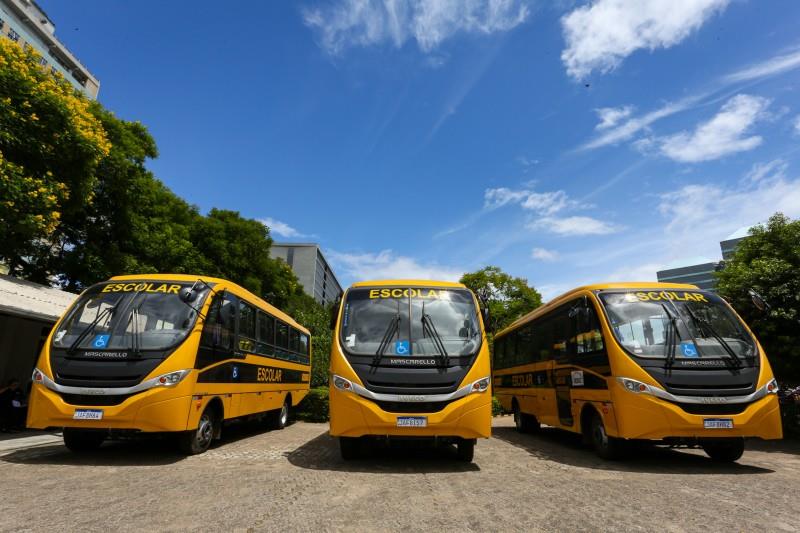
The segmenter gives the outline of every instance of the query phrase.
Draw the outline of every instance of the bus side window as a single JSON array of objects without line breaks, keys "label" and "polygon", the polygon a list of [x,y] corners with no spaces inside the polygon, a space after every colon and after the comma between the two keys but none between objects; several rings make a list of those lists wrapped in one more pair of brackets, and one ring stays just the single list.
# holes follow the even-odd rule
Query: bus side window
[{"label": "bus side window", "polygon": [[269,356],[274,354],[275,334],[275,319],[271,316],[261,311],[258,311],[258,326],[257,345],[256,352],[261,355]]},{"label": "bus side window", "polygon": [[299,338],[299,344],[301,356],[301,362],[303,363],[308,364],[310,359],[309,346],[309,336],[303,333],[300,333]]},{"label": "bus side window", "polygon": [[213,349],[215,357],[219,354],[223,357],[228,357],[230,352],[233,348],[233,344],[236,314],[234,301],[225,293],[216,296],[210,307],[203,329],[201,337],[201,345]]},{"label": "bus side window", "polygon": [[552,321],[553,334],[552,343],[552,356],[559,362],[566,362],[570,354],[570,339],[572,336],[572,321],[569,316],[567,308],[563,307],[555,311]]},{"label": "bus side window", "polygon": [[239,320],[238,347],[239,351],[252,353],[255,349],[256,325],[256,311],[254,307],[240,300],[239,307]]},{"label": "bus side window", "polygon": [[282,322],[278,321],[276,331],[276,355],[283,359],[287,359],[289,354],[288,350],[289,346],[289,326]]},{"label": "bus side window", "polygon": [[582,354],[590,354],[604,351],[604,344],[598,317],[594,308],[590,305],[586,310],[586,314],[576,317],[576,352],[579,357]]}]

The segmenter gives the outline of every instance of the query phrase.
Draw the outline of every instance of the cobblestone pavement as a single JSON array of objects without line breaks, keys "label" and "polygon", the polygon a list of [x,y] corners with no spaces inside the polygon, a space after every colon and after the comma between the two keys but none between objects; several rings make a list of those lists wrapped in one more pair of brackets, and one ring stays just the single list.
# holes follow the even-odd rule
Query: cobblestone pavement
[{"label": "cobblestone pavement", "polygon": [[610,463],[598,459],[573,436],[548,429],[537,435],[517,435],[508,417],[495,419],[494,438],[477,443],[474,465],[457,462],[454,449],[437,449],[405,446],[373,453],[369,458],[347,464],[340,459],[337,445],[323,424],[296,423],[281,431],[266,431],[243,425],[226,429],[225,439],[206,454],[187,458],[176,454],[168,441],[113,442],[90,456],[73,455],[58,443],[0,454],[0,531],[39,530],[80,531],[145,530],[294,530],[577,531],[740,531],[761,530],[798,531],[800,523],[800,447],[792,443],[754,443],[738,465],[717,465],[698,452],[645,447],[623,462]]}]

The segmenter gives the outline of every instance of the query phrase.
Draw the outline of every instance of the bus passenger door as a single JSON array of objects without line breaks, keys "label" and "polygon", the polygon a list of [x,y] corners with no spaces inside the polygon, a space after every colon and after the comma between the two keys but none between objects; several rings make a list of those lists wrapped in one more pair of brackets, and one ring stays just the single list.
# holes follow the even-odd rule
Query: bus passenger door
[{"label": "bus passenger door", "polygon": [[540,368],[541,372],[536,372],[537,380],[537,401],[538,405],[537,414],[537,419],[542,423],[553,426],[558,425],[558,416],[556,400],[556,391],[553,371],[554,361],[550,360],[542,363]]},{"label": "bus passenger door", "polygon": [[557,368],[554,373],[555,380],[556,400],[559,425],[567,427],[572,427],[574,422],[572,411],[571,386],[571,368]]}]

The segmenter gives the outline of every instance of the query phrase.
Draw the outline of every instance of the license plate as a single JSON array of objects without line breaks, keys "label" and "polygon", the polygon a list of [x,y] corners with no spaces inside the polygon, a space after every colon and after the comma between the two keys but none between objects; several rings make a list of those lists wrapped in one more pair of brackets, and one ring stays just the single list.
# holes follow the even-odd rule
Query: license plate
[{"label": "license plate", "polygon": [[78,420],[101,420],[103,417],[103,410],[93,409],[79,409],[74,411],[73,419]]},{"label": "license plate", "polygon": [[733,429],[733,419],[704,419],[704,429]]},{"label": "license plate", "polygon": [[427,417],[397,417],[397,427],[427,427]]}]

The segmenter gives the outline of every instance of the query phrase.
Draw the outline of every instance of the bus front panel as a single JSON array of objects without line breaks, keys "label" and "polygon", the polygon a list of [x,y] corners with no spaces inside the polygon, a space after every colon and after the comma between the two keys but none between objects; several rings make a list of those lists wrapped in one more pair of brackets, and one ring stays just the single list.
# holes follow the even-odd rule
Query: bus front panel
[{"label": "bus front panel", "polygon": [[608,428],[609,434],[628,439],[690,439],[739,437],[782,438],[776,383],[766,356],[757,341],[735,312],[719,296],[703,291],[671,290],[632,291],[608,290],[597,293],[607,321],[604,325],[614,376],[609,382],[617,428]]},{"label": "bus front panel", "polygon": [[350,437],[371,435],[421,437],[458,437],[464,439],[488,438],[491,431],[491,403],[489,354],[475,300],[467,289],[433,287],[382,287],[350,289],[342,304],[331,356],[330,410],[332,435]]}]

